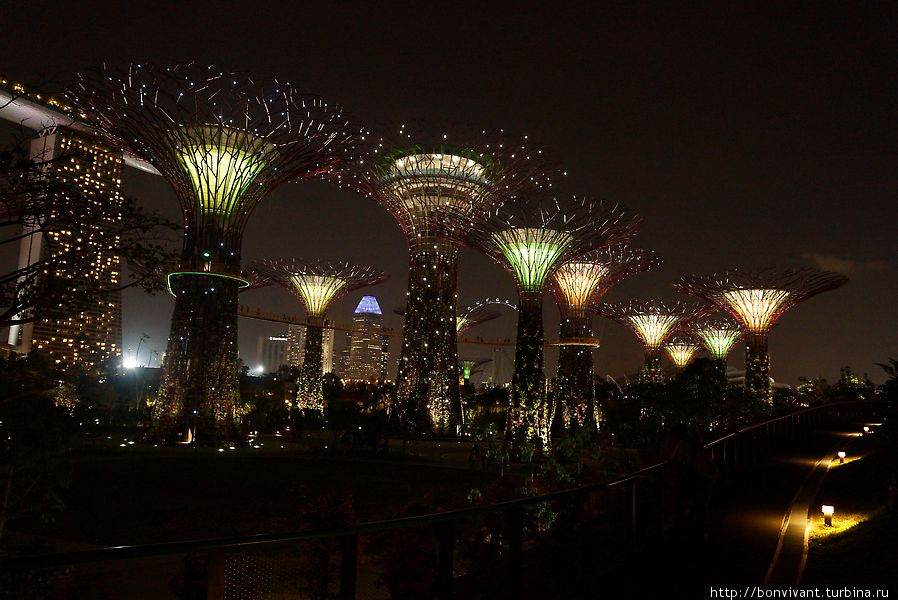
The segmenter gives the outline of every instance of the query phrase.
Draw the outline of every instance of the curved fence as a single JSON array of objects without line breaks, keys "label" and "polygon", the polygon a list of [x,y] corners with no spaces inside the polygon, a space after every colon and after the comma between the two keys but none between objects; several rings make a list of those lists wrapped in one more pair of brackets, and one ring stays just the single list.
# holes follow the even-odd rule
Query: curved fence
[{"label": "curved fence", "polygon": [[[675,524],[677,500],[671,464],[664,462],[616,479],[548,494],[475,507],[335,528],[219,539],[120,547],[0,560],[1,586],[21,586],[22,597],[103,598],[316,599],[442,598],[558,598],[571,594],[597,575],[597,565],[613,565],[631,550],[651,543]],[[733,477],[814,430],[880,418],[886,406],[869,401],[812,407],[739,430],[705,446],[723,477]]]}]

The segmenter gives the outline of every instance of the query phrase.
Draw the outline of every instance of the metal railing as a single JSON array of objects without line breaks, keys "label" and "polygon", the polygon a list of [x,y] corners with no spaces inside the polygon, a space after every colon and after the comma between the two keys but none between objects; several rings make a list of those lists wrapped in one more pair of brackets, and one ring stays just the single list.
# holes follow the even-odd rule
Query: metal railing
[{"label": "metal railing", "polygon": [[[485,598],[555,597],[586,583],[583,578],[595,576],[594,565],[620,554],[620,550],[650,543],[673,524],[675,502],[669,463],[663,462],[622,477],[552,493],[480,506],[342,527],[217,539],[118,547],[2,560],[0,570],[9,580],[43,588],[42,597],[105,597],[174,597],[221,599],[286,597],[348,600],[386,597]],[[759,462],[766,455],[812,431],[834,425],[868,420],[881,416],[885,406],[871,401],[816,406],[747,427],[705,445],[724,478],[736,476]],[[548,569],[556,575],[549,583],[540,575]],[[92,595],[90,586],[106,587]],[[414,596],[414,585],[425,591]],[[541,569],[526,569],[532,563]]]}]

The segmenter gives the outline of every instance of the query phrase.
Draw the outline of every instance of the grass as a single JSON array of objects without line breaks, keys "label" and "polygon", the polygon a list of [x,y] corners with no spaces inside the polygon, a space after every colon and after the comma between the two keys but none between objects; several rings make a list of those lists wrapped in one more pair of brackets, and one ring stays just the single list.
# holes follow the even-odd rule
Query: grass
[{"label": "grass", "polygon": [[[898,508],[889,505],[888,484],[892,458],[885,444],[866,436],[855,441],[844,464],[834,462],[822,485],[815,502],[809,528],[809,557],[801,585],[846,586],[861,589],[898,587]],[[834,506],[833,527],[825,527],[820,508],[824,504]]]}]

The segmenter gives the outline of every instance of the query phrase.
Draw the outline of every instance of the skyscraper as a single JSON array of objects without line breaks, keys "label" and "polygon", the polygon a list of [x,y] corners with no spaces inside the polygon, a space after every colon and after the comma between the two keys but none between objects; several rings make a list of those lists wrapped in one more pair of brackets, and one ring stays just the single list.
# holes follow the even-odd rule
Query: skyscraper
[{"label": "skyscraper", "polygon": [[[290,325],[286,337],[287,342],[286,349],[285,364],[290,366],[299,368],[303,364],[306,326],[297,325]],[[322,374],[334,371],[334,329],[328,326],[333,322],[325,321],[325,327],[323,331],[322,350]]]},{"label": "skyscraper", "polygon": [[383,317],[382,312],[374,296],[363,296],[355,310],[353,320],[353,329],[350,344],[348,378],[354,380],[375,381],[382,378],[382,374],[384,367],[383,356],[384,352],[383,331]]},{"label": "skyscraper", "polygon": [[263,372],[268,373],[277,371],[280,366],[287,364],[287,353],[288,337],[283,335],[279,336],[272,336],[258,336],[257,343],[256,366],[261,366]]},{"label": "skyscraper", "polygon": [[[24,353],[37,349],[48,355],[53,361],[64,366],[81,365],[91,366],[122,354],[121,307],[121,292],[111,292],[94,298],[83,310],[65,317],[43,320],[10,329],[9,344]],[[109,206],[122,202],[122,155],[95,142],[80,137],[69,131],[59,128],[43,131],[31,144],[32,159],[45,165],[46,174],[83,195],[88,206]],[[101,234],[104,223],[98,222],[94,231],[53,230],[48,232],[46,241],[41,235],[26,235],[20,247],[19,265],[31,264],[49,252],[65,252],[76,249],[90,252],[92,258],[89,271],[71,275],[97,282],[98,287],[116,288],[121,280],[121,259],[114,249],[116,240]]]}]

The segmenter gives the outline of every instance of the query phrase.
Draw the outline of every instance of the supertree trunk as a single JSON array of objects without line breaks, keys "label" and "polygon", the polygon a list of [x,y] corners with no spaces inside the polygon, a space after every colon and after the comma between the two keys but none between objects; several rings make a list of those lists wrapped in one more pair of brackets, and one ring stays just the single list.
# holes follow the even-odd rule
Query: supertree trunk
[{"label": "supertree trunk", "polygon": [[726,387],[728,382],[727,377],[727,358],[713,357],[711,359],[713,368],[719,379],[722,386]]},{"label": "supertree trunk", "polygon": [[524,444],[534,443],[538,446],[547,446],[552,412],[547,402],[545,391],[544,358],[543,346],[544,332],[542,313],[542,292],[521,292],[519,302],[517,337],[514,371],[506,431],[506,445],[512,455],[518,455]]},{"label": "supertree trunk", "polygon": [[322,370],[323,348],[323,318],[310,318],[306,328],[303,362],[301,366],[297,397],[298,409],[303,410],[312,410],[321,413],[323,409],[323,391]]},{"label": "supertree trunk", "polygon": [[[592,414],[595,392],[593,380],[592,348],[588,346],[572,345],[560,347],[557,377],[558,401],[555,428],[559,430],[570,430],[592,425]],[[561,319],[560,338],[591,338],[591,325],[589,316],[573,316]]]},{"label": "supertree trunk", "polygon": [[459,388],[456,321],[456,291],[458,247],[452,243],[428,239],[410,245],[410,263],[406,314],[397,380],[397,405],[403,416],[415,429],[457,433],[461,424],[461,406]]},{"label": "supertree trunk", "polygon": [[769,378],[770,364],[768,349],[768,337],[766,332],[754,332],[746,334],[745,353],[745,388],[748,393],[766,400],[770,400],[770,382]]},{"label": "supertree trunk", "polygon": [[654,383],[659,383],[663,381],[663,373],[661,359],[661,348],[650,348],[646,347],[644,353],[645,358],[644,367],[642,373],[642,378],[643,382]]},{"label": "supertree trunk", "polygon": [[206,444],[232,434],[234,407],[239,394],[237,339],[237,282],[218,277],[197,275],[173,279],[172,286],[176,298],[171,331],[163,365],[162,381],[155,414],[159,431],[166,438],[189,428]]}]

